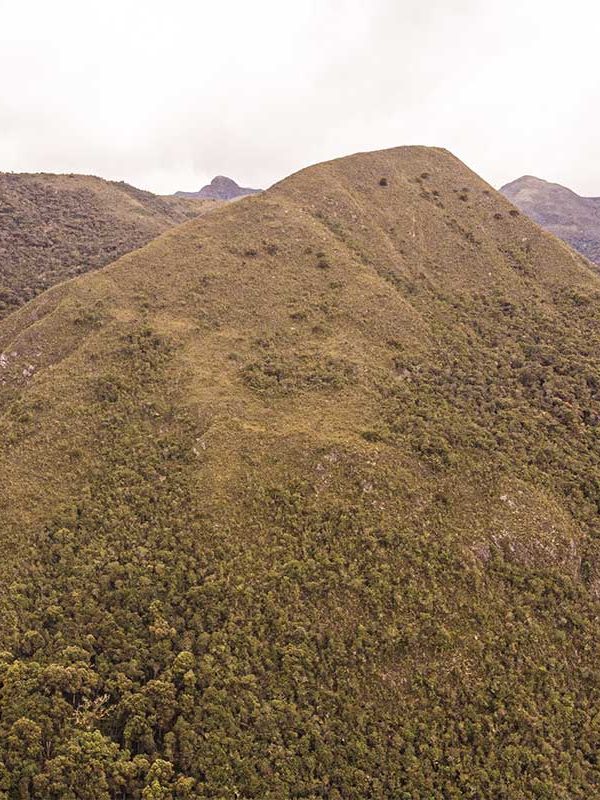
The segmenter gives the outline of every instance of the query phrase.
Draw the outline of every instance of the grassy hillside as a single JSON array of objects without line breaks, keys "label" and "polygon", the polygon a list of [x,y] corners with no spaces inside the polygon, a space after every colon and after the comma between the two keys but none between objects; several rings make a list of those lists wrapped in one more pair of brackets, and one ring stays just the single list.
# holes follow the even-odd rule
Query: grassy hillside
[{"label": "grassy hillside", "polygon": [[143,245],[174,225],[199,215],[211,207],[210,203],[171,197],[160,197],[125,184],[106,181],[96,177],[79,175],[25,174],[0,173],[0,318],[56,283],[110,263],[126,253]]},{"label": "grassy hillside", "polygon": [[367,798],[413,800],[479,798],[571,800],[598,795],[600,718],[598,513],[600,500],[600,279],[585,260],[533,224],[445,150],[404,148],[346,158],[302,171],[259,196],[244,199],[177,228],[105,269],[52,289],[0,323],[0,763],[0,790],[9,798],[69,799],[144,798]]}]

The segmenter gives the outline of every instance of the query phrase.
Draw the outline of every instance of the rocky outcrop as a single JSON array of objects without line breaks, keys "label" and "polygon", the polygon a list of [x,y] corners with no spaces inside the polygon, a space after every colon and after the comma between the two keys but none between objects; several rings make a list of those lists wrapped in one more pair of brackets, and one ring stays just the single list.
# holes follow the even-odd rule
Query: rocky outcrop
[{"label": "rocky outcrop", "polygon": [[233,180],[225,176],[216,176],[212,181],[197,192],[188,192],[180,191],[176,192],[176,196],[202,199],[225,200],[229,200],[248,195],[259,193],[262,190],[245,187],[241,187]]}]

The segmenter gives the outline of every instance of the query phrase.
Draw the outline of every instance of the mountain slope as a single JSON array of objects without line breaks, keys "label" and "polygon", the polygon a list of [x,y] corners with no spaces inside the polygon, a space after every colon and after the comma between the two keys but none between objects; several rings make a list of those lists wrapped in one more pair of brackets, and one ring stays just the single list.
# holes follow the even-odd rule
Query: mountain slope
[{"label": "mountain slope", "polygon": [[568,243],[591,261],[600,265],[600,198],[581,197],[571,190],[558,184],[554,184],[531,176],[525,176],[502,187],[500,191],[519,208],[540,225]]},{"label": "mountain slope", "polygon": [[261,190],[245,187],[241,187],[233,180],[224,176],[216,176],[212,181],[197,192],[191,192],[179,191],[175,193],[175,197],[186,197],[191,198],[221,200],[225,201],[248,195],[257,194],[261,192]]},{"label": "mountain slope", "polygon": [[0,323],[0,651],[0,777],[9,796],[40,798],[430,798],[586,798],[596,796],[599,780],[598,555],[600,376],[600,279],[585,260],[538,228],[446,151],[426,148],[403,148],[340,159],[302,171],[267,191],[180,226],[102,270],[54,288]]},{"label": "mountain slope", "polygon": [[92,176],[0,173],[0,318],[55,283],[105,265],[126,253],[141,246],[171,227],[205,212],[211,204],[169,197],[160,197],[125,184],[106,181]]}]

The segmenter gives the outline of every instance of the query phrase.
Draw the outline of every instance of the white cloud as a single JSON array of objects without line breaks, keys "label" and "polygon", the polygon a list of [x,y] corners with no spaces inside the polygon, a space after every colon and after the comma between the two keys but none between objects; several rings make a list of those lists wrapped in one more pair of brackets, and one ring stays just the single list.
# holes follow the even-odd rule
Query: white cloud
[{"label": "white cloud", "polygon": [[58,171],[91,172],[160,191],[197,188],[217,173],[229,174],[244,184],[264,186],[309,163],[360,150],[414,143],[445,145],[496,186],[527,172],[560,181],[584,193],[600,194],[597,127],[600,74],[594,62],[600,8],[590,1],[572,0],[567,9],[562,2],[463,0],[311,0],[285,3],[280,0],[162,1],[105,0],[99,3],[0,0],[0,169],[19,171]]}]

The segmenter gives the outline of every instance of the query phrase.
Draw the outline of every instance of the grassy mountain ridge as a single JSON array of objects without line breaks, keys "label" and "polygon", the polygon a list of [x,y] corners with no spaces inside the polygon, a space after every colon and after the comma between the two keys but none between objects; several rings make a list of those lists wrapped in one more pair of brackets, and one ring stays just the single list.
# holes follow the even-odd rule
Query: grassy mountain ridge
[{"label": "grassy mountain ridge", "polygon": [[154,195],[121,182],[111,182],[93,176],[71,175],[0,173],[0,318],[56,283],[100,267],[151,240],[170,227],[200,214],[210,208],[210,203]]},{"label": "grassy mountain ridge", "polygon": [[593,796],[598,786],[598,551],[599,279],[586,261],[538,228],[445,150],[402,148],[345,158],[304,170],[265,192],[180,226],[108,267],[50,290],[0,324],[0,471],[0,544],[2,556],[0,787],[11,797],[173,797],[580,798]]}]

